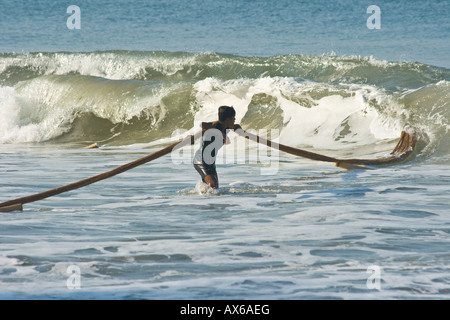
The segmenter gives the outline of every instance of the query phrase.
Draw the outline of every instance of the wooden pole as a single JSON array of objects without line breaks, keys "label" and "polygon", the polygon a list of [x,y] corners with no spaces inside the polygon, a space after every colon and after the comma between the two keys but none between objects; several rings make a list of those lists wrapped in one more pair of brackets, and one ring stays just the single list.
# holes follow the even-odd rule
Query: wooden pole
[{"label": "wooden pole", "polygon": [[67,185],[36,194],[0,203],[0,212],[8,212],[16,210],[22,210],[22,205],[28,203],[37,201],[66,192],[83,187],[88,185],[114,176],[161,157],[169,153],[173,150],[178,149],[186,145],[194,143],[195,139],[199,137],[201,132],[176,142],[162,149],[147,156],[126,164],[104,173]]},{"label": "wooden pole", "polygon": [[291,147],[271,141],[260,137],[254,134],[248,132],[241,129],[238,129],[234,131],[239,135],[250,140],[263,144],[272,148],[274,148],[290,154],[306,158],[313,160],[328,162],[334,162],[338,161],[338,159],[326,156],[311,152]]},{"label": "wooden pole", "polygon": [[19,204],[9,205],[11,206],[0,207],[0,212],[7,212],[18,211],[22,211],[23,209],[23,207],[21,203],[17,203]]},{"label": "wooden pole", "polygon": [[340,159],[327,156],[287,146],[282,144],[276,143],[245,131],[237,128],[236,133],[250,140],[257,142],[293,155],[302,157],[317,161],[330,162],[334,162],[336,166],[346,169],[371,169],[360,165],[379,165],[396,163],[405,160],[413,151],[417,141],[417,139],[414,133],[407,133],[406,131],[402,131],[400,138],[397,144],[389,157],[373,159]]},{"label": "wooden pole", "polygon": [[[371,169],[360,165],[379,165],[395,163],[405,160],[413,151],[417,140],[416,136],[403,131],[399,140],[390,157],[375,159],[339,159],[299,149],[276,143],[245,131],[237,128],[236,133],[248,139],[282,151],[290,154],[314,160],[328,162],[334,162],[336,166],[346,169]],[[88,185],[114,176],[161,157],[188,144],[193,144],[196,139],[201,136],[202,132],[199,132],[194,135],[189,136],[147,156],[116,168],[112,170],[80,181],[64,186],[36,194],[0,203],[0,212],[9,212],[22,209],[23,204],[37,201],[66,192],[83,187]]]}]

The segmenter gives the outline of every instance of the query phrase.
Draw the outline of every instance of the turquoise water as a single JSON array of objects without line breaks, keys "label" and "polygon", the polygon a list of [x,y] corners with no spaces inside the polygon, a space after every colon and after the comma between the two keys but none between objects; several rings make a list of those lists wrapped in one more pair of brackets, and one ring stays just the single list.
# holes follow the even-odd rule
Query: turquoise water
[{"label": "turquoise water", "polygon": [[[449,68],[448,42],[450,6],[447,1],[382,1],[370,2],[357,0],[324,2],[318,1],[268,1],[264,0],[242,1],[214,1],[210,0],[178,1],[92,1],[80,0],[75,3],[80,9],[80,29],[69,30],[66,25],[71,14],[66,12],[69,4],[50,1],[0,1],[1,52],[93,51],[102,50],[115,50],[213,52],[227,53],[248,56],[269,56],[281,54],[327,54],[373,56],[377,59],[408,62],[419,62]],[[371,4],[380,7],[380,29],[368,29],[367,21],[372,15],[366,11]]]},{"label": "turquoise water", "polygon": [[[237,122],[261,135],[269,132],[282,144],[343,158],[382,158],[392,151],[403,129],[414,130],[420,140],[413,155],[405,163],[363,171],[346,171],[327,163],[317,162],[262,148],[230,133],[231,144],[220,150],[217,163],[221,189],[204,193],[191,161],[198,145],[188,147],[110,179],[68,193],[24,205],[24,212],[0,213],[0,297],[4,299],[441,299],[450,298],[449,259],[449,117],[448,2],[380,1],[381,29],[369,30],[366,25],[368,3],[356,1],[334,2],[328,5],[298,1],[146,1],[124,2],[80,1],[81,29],[68,30],[66,7],[51,1],[28,2],[2,2],[0,10],[0,202],[37,193],[93,176],[145,156],[178,139],[198,130],[200,122],[216,120],[217,107],[226,103],[235,106]],[[99,149],[81,149],[96,141]]]}]

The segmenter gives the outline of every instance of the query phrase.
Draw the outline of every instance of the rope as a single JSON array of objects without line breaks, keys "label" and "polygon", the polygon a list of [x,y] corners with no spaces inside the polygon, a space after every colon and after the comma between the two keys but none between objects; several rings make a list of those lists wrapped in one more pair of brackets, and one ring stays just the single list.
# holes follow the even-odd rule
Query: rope
[{"label": "rope", "polygon": [[67,185],[36,194],[0,203],[0,212],[9,211],[17,209],[20,210],[21,205],[37,201],[66,192],[80,188],[94,183],[114,176],[159,158],[169,153],[173,150],[181,148],[188,144],[193,144],[196,138],[200,137],[200,132],[192,136],[189,136],[147,156],[126,164],[104,173]]},{"label": "rope", "polygon": [[241,136],[248,139],[280,150],[293,155],[324,162],[334,162],[338,166],[348,169],[349,168],[369,169],[364,167],[353,167],[350,165],[376,165],[396,163],[404,160],[413,152],[417,139],[414,133],[410,134],[405,131],[402,131],[399,141],[389,157],[372,159],[339,159],[311,152],[291,147],[268,140],[240,129],[234,131]]},{"label": "rope", "polygon": [[[392,163],[404,160],[413,150],[417,140],[415,136],[407,133],[404,130],[399,140],[390,157],[378,159],[338,159],[315,153],[291,147],[265,139],[240,129],[234,131],[239,135],[248,139],[282,151],[293,155],[324,162],[333,162],[338,166],[347,169],[369,169],[369,168],[357,166],[358,164],[367,165],[375,165]],[[126,164],[104,173],[67,185],[36,194],[0,203],[0,212],[7,212],[15,210],[22,210],[22,205],[28,203],[37,201],[66,192],[86,186],[91,184],[114,176],[159,158],[175,150],[183,147],[189,144],[194,144],[195,140],[201,136],[202,132],[199,132],[194,135],[189,136],[147,156]]]}]

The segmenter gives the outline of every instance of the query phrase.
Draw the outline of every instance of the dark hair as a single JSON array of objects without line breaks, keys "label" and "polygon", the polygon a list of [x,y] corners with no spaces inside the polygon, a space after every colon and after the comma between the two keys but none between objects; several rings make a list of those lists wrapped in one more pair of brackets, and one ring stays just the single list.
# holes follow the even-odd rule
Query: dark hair
[{"label": "dark hair", "polygon": [[236,113],[233,107],[227,106],[221,106],[220,108],[219,106],[218,113],[219,121],[223,122],[224,121],[229,118],[233,117],[237,114]]}]

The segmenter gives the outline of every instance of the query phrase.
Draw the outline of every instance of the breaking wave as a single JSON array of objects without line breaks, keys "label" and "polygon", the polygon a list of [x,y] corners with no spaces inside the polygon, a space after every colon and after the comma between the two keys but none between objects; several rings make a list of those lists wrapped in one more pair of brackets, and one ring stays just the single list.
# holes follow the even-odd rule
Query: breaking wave
[{"label": "breaking wave", "polygon": [[112,145],[128,145],[138,143],[149,143],[171,137],[175,130],[195,131],[201,121],[217,120],[217,107],[221,105],[233,105],[237,112],[237,121],[246,129],[279,129],[279,142],[298,147],[303,146],[329,150],[366,148],[368,153],[389,148],[405,127],[413,127],[421,137],[423,154],[448,155],[449,146],[450,100],[450,70],[417,63],[402,63],[377,60],[371,57],[324,55],[288,55],[268,57],[245,57],[214,53],[108,51],[110,52],[0,54],[0,144],[53,142],[60,143],[97,142]]}]

